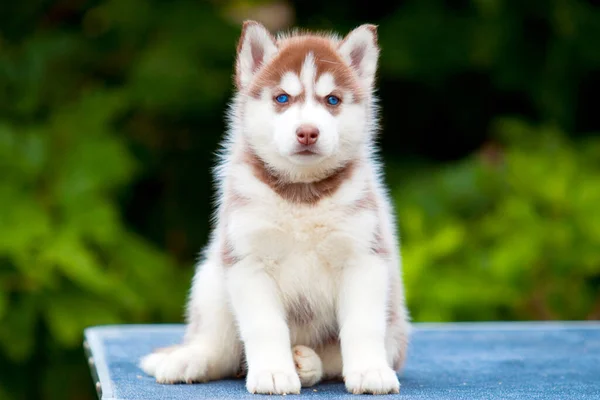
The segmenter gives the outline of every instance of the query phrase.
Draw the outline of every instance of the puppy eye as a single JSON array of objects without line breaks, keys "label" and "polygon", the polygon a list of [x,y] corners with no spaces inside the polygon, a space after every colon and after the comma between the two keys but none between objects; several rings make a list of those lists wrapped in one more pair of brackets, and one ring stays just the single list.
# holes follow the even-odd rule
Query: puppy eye
[{"label": "puppy eye", "polygon": [[335,106],[339,104],[340,100],[338,97],[333,95],[329,95],[326,99],[327,103],[330,105]]},{"label": "puppy eye", "polygon": [[279,94],[275,99],[278,103],[283,104],[288,102],[289,100],[289,96],[285,94]]}]

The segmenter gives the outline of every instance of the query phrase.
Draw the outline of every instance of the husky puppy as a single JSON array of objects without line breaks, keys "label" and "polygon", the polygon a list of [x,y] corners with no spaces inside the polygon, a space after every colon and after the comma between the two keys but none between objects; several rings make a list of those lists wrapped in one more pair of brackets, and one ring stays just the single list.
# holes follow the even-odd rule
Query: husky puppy
[{"label": "husky puppy", "polygon": [[214,230],[194,278],[187,307],[186,334],[181,344],[144,356],[139,366],[160,383],[199,382],[245,376],[249,393],[292,394],[326,379],[341,379],[350,393],[399,393],[398,373],[405,359],[410,327],[405,303],[394,214],[376,156],[377,113],[374,83],[379,55],[376,25],[361,25],[342,38],[332,34],[294,31],[274,37],[263,25],[254,21],[245,21],[239,41],[235,69],[236,91],[229,112],[229,128],[215,173],[218,191]]}]

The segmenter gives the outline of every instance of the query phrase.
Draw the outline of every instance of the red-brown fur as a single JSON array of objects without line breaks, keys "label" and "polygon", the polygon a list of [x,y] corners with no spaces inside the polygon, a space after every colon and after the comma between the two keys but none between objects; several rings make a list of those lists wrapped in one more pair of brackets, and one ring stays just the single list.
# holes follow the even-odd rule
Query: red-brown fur
[{"label": "red-brown fur", "polygon": [[[328,38],[314,35],[302,35],[281,40],[277,42],[279,50],[275,57],[260,69],[249,88],[248,93],[254,97],[260,97],[263,89],[268,88],[276,91],[281,79],[286,72],[294,72],[299,76],[305,60],[309,53],[313,53],[316,70],[316,81],[323,73],[329,73],[333,75],[335,84],[339,90],[350,91],[353,95],[353,101],[361,102],[365,95],[358,82],[356,75],[350,67],[345,63],[337,52],[335,42]],[[324,98],[319,100],[324,102]]]}]

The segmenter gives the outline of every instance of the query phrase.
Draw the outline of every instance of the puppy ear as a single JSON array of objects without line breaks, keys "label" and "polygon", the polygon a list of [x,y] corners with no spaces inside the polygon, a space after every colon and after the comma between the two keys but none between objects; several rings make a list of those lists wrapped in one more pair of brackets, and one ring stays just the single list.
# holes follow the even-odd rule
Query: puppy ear
[{"label": "puppy ear", "polygon": [[379,48],[377,42],[377,26],[370,24],[364,24],[351,31],[340,44],[338,50],[344,59],[357,74],[364,87],[368,88],[372,88],[376,74],[379,55]]},{"label": "puppy ear", "polygon": [[255,21],[248,20],[243,23],[242,30],[237,49],[236,72],[236,84],[239,90],[243,89],[249,84],[252,78],[259,68],[267,62],[276,54],[278,50],[275,39],[267,29],[261,24]]}]

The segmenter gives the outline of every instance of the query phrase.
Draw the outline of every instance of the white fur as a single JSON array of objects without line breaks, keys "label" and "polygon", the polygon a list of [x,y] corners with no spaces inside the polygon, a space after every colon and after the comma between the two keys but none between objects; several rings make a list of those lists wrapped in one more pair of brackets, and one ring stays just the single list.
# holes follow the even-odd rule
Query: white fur
[{"label": "white fur", "polygon": [[[238,372],[244,355],[247,363],[246,387],[250,393],[299,393],[301,386],[311,386],[326,378],[343,378],[350,393],[396,393],[400,385],[393,367],[410,333],[400,272],[400,258],[391,203],[384,188],[373,145],[373,136],[377,127],[375,101],[370,88],[366,100],[359,104],[343,104],[339,114],[333,115],[309,93],[333,91],[333,79],[326,77],[315,83],[314,59],[307,56],[300,77],[284,74],[282,85],[293,91],[296,79],[307,95],[304,103],[292,105],[280,115],[274,111],[272,94],[265,90],[259,100],[239,93],[234,99],[230,115],[230,127],[216,172],[219,195],[215,229],[193,281],[187,312],[188,326],[184,343],[168,352],[151,354],[142,359],[140,367],[162,383],[210,380],[233,376]],[[249,165],[243,161],[248,144],[278,174],[296,182],[309,182],[321,179],[349,160],[355,162],[355,170],[336,192],[313,205],[291,203],[278,195],[254,175]],[[322,133],[317,142],[320,156],[303,159],[293,155],[296,127],[308,123],[316,125]],[[343,56],[354,45],[363,45],[371,33],[367,28],[356,28],[339,49]],[[372,52],[368,51],[358,67],[364,83],[373,70]],[[377,254],[372,249],[377,232],[389,246],[389,253]],[[231,266],[223,265],[222,253],[225,240],[237,261]],[[291,317],[295,308],[309,311],[310,321],[305,323]],[[270,43],[256,26],[250,25],[258,42],[269,48]],[[369,193],[375,200],[376,208],[358,207],[359,202]],[[388,311],[397,316],[393,323],[387,322]],[[239,58],[248,57],[243,45]],[[246,85],[253,77],[245,76]],[[236,203],[232,198],[245,199]]]},{"label": "white fur", "polygon": [[323,73],[319,78],[315,86],[315,91],[316,95],[320,97],[324,97],[330,94],[334,90],[335,86],[334,78],[332,74],[328,73]]},{"label": "white fur", "polygon": [[302,90],[302,85],[298,77],[295,73],[291,72],[287,72],[282,77],[280,85],[282,89],[288,94],[292,96],[297,96],[301,94],[303,89]]},{"label": "white fur", "polygon": [[316,69],[314,57],[313,53],[309,52],[306,57],[303,64],[300,76],[300,80],[303,85],[305,89],[307,98],[312,97],[314,92],[314,85],[316,74]]}]

